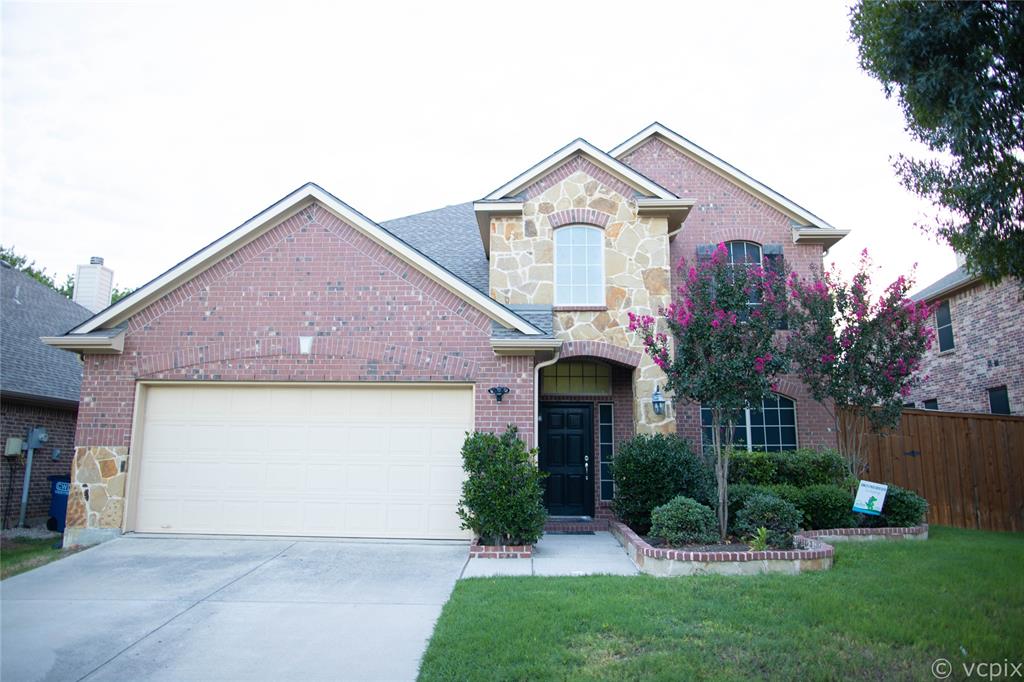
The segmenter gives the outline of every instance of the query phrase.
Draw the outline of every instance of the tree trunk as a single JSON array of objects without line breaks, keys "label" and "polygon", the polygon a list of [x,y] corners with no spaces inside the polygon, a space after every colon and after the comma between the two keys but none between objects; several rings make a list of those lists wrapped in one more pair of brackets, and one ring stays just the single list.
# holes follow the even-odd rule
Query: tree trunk
[{"label": "tree trunk", "polygon": [[712,423],[713,435],[712,440],[715,457],[715,472],[718,491],[718,506],[717,513],[720,531],[720,537],[723,543],[727,540],[728,518],[728,473],[732,439],[733,423],[731,419],[725,420],[726,436],[724,445],[722,441],[723,414],[721,408],[712,408]]}]

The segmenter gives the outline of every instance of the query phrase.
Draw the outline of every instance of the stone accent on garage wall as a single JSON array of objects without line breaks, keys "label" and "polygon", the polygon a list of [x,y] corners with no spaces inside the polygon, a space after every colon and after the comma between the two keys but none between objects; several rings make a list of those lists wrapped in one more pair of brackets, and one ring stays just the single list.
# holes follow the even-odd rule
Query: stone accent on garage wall
[{"label": "stone accent on garage wall", "polygon": [[504,304],[554,304],[554,232],[561,226],[584,223],[604,230],[606,295],[605,305],[593,308],[555,309],[554,331],[557,338],[575,341],[599,341],[641,352],[642,358],[633,376],[634,413],[638,433],[673,432],[676,426],[671,414],[655,415],[649,401],[657,385],[664,385],[665,375],[644,352],[638,335],[628,331],[628,313],[651,314],[669,304],[671,279],[666,218],[639,217],[637,204],[629,188],[583,158],[572,159],[526,190],[522,216],[498,216],[491,221],[490,295]]},{"label": "stone accent on garage wall", "polygon": [[64,542],[65,546],[96,543],[120,533],[125,505],[125,490],[128,462],[128,448],[121,446],[76,447],[73,461]]}]

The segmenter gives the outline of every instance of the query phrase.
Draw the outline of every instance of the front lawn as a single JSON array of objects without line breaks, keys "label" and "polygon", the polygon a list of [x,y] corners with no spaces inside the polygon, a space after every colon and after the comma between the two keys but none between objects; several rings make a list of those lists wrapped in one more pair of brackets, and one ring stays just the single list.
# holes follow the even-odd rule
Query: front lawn
[{"label": "front lawn", "polygon": [[954,678],[963,677],[960,662],[1024,661],[1024,535],[932,527],[930,540],[837,544],[833,570],[792,576],[654,578],[650,577],[512,578],[461,580],[444,608],[419,672],[422,680],[652,679],[934,679],[929,666],[939,657],[953,662]]},{"label": "front lawn", "polygon": [[75,550],[64,550],[54,548],[61,541],[59,536],[44,538],[32,538],[24,537],[4,538],[0,543],[0,579],[5,579],[17,574],[43,565],[72,553]]}]

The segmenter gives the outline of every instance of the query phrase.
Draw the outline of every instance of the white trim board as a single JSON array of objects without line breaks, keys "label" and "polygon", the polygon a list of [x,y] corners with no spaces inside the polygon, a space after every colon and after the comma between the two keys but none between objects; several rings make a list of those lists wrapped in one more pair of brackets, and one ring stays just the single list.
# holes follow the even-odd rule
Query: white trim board
[{"label": "white trim board", "polygon": [[653,136],[658,136],[691,159],[771,204],[792,219],[817,227],[832,230],[839,230],[829,223],[691,141],[660,123],[654,122],[622,143],[610,150],[609,154],[617,160],[636,149]]},{"label": "white trim board", "polygon": [[72,330],[62,338],[83,334],[122,322],[160,297],[199,274],[292,215],[315,201],[410,265],[431,278],[507,328],[513,328],[528,336],[539,335],[544,333],[508,308],[488,297],[443,267],[314,183],[307,183],[271,206],[162,274],[130,295],[99,313]]}]

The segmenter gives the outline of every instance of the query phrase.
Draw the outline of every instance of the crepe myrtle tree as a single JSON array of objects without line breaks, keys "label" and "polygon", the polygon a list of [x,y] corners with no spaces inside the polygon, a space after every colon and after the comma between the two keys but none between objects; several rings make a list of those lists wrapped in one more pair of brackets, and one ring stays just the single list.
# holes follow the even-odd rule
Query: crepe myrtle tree
[{"label": "crepe myrtle tree", "polygon": [[655,316],[630,314],[629,328],[641,336],[646,351],[667,376],[666,387],[673,392],[672,399],[689,401],[710,409],[712,421],[712,447],[717,485],[717,515],[721,538],[725,541],[728,524],[728,471],[735,425],[746,407],[758,404],[774,390],[774,378],[787,370],[786,356],[775,335],[786,312],[787,296],[784,273],[757,265],[730,265],[726,246],[720,243],[710,257],[690,264],[680,260],[681,284],[672,303]]},{"label": "crepe myrtle tree", "polygon": [[843,281],[835,271],[835,265],[821,277],[804,279],[792,273],[788,280],[791,308],[788,318],[792,334],[787,349],[799,376],[812,396],[831,410],[840,448],[851,476],[859,480],[867,470],[862,452],[863,441],[869,433],[881,433],[898,426],[905,398],[920,380],[918,370],[923,356],[932,343],[934,331],[928,320],[934,309],[923,301],[915,302],[906,297],[915,279],[901,276],[889,285],[877,299],[871,296],[871,261],[865,248],[861,254],[857,271],[850,282]]}]

